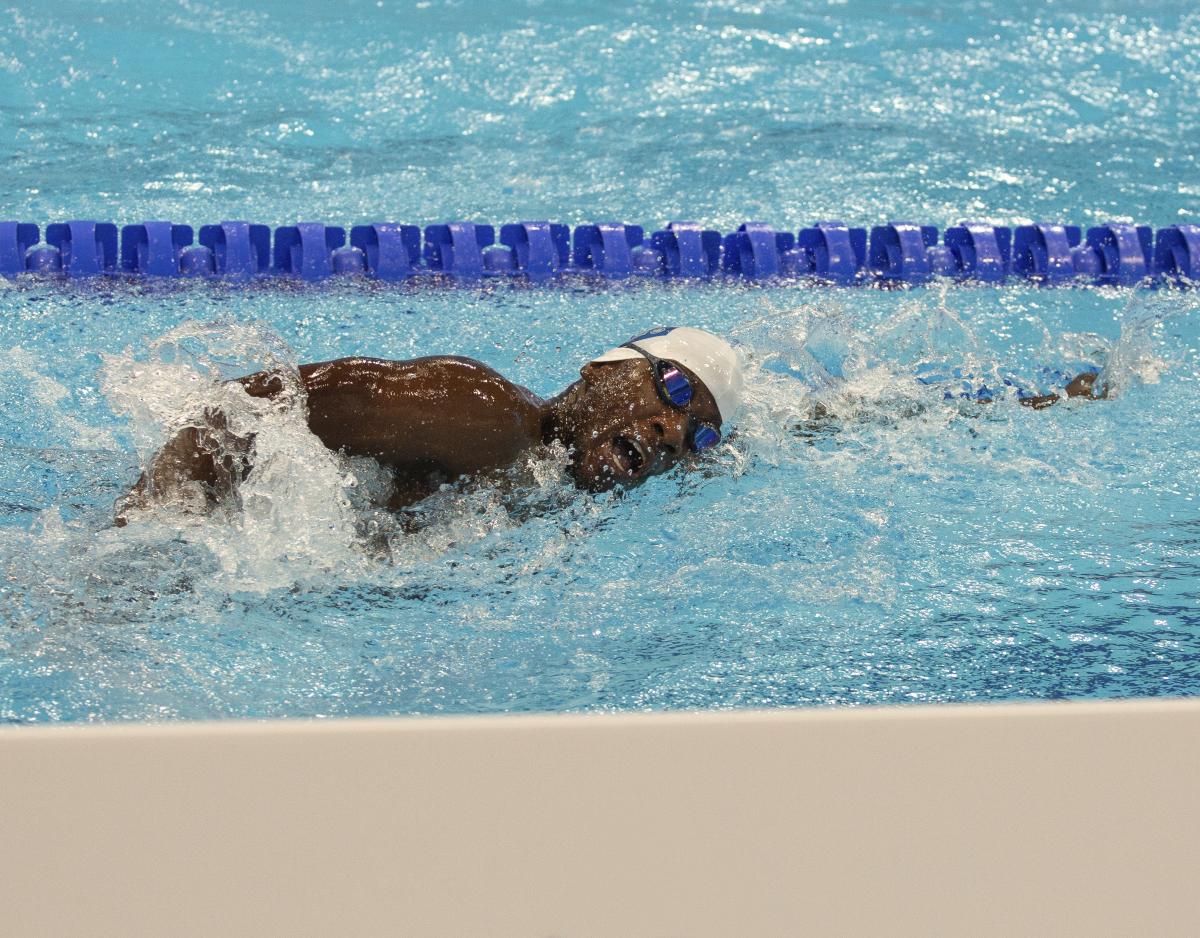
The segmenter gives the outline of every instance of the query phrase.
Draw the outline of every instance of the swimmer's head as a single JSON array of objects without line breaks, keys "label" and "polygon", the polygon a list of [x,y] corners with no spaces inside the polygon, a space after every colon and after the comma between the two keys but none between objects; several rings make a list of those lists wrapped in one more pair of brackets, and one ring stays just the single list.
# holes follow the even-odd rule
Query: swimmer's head
[{"label": "swimmer's head", "polygon": [[646,332],[595,358],[592,362],[603,362],[645,358],[647,353],[655,358],[681,365],[698,378],[714,399],[723,422],[730,422],[740,403],[743,381],[741,364],[735,351],[727,341],[712,333],[694,327],[665,327]]},{"label": "swimmer's head", "polygon": [[573,449],[572,471],[579,486],[598,491],[620,484],[636,484],[715,444],[730,426],[741,398],[742,368],[736,352],[724,339],[703,330],[685,327],[649,331],[597,357],[581,368],[581,379],[562,398],[562,428]]}]

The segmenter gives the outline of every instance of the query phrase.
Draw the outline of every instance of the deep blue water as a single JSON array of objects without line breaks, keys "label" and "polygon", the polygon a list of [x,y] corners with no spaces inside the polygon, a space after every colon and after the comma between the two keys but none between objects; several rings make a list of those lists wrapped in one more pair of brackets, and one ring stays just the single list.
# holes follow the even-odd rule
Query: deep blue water
[{"label": "deep blue water", "polygon": [[[466,290],[17,284],[0,284],[0,721],[854,704],[1200,693],[1199,330],[1194,293],[956,287],[894,292],[680,285]],[[714,3],[699,4],[275,3],[188,3],[59,3],[52,18],[0,7],[0,159],[5,167],[4,217],[289,221],[621,219],[653,225],[686,215],[726,229],[752,217],[789,227],[832,215],[863,225],[898,216],[929,222],[1128,219],[1160,226],[1199,218],[1200,16],[1187,4],[1050,4]],[[452,353],[476,356],[542,395],[561,389],[591,354],[661,321],[711,327],[742,343],[752,380],[737,434],[697,472],[672,474],[625,495],[576,494],[552,460],[523,467],[519,504],[490,488],[463,486],[430,500],[421,532],[404,535],[364,497],[378,474],[325,453],[295,413],[252,414],[265,456],[241,515],[203,523],[168,514],[113,530],[110,509],[172,421],[215,393],[218,380],[275,361]],[[1033,412],[1008,398],[986,406],[953,401],[913,377],[922,362],[1035,380],[1039,367],[1104,367],[1114,398]],[[816,402],[840,415],[833,424],[803,425]]]}]

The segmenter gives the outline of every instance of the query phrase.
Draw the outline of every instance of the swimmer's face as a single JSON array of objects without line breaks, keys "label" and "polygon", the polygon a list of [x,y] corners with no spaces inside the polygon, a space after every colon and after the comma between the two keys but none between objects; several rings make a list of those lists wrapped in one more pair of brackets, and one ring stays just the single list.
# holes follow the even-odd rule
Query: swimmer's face
[{"label": "swimmer's face", "polygon": [[573,390],[571,433],[573,444],[572,473],[578,486],[594,491],[604,491],[618,484],[634,485],[655,474],[665,472],[682,459],[691,457],[689,431],[693,420],[721,426],[720,412],[707,388],[686,367],[681,369],[693,386],[693,400],[682,410],[661,400],[648,359],[640,358],[588,364],[581,371],[581,379]]}]

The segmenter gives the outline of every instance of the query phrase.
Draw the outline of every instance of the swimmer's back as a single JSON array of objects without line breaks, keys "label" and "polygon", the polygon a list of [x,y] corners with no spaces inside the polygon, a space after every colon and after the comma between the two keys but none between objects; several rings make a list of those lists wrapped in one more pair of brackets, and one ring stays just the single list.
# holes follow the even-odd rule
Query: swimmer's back
[{"label": "swimmer's back", "polygon": [[[356,357],[303,365],[299,369],[307,391],[310,428],[327,447],[355,456],[371,456],[390,466],[437,469],[452,476],[480,472],[509,465],[520,452],[541,441],[540,403],[535,396],[477,360],[454,356],[437,356],[398,361]],[[272,382],[253,376],[244,380],[248,393],[265,396],[273,392]]]}]

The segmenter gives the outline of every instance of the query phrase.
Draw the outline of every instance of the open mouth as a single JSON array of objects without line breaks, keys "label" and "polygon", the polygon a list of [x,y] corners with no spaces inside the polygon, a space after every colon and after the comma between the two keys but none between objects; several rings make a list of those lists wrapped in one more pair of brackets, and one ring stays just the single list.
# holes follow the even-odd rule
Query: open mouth
[{"label": "open mouth", "polygon": [[620,473],[627,476],[636,476],[645,465],[646,461],[645,453],[637,442],[629,437],[619,435],[613,438],[612,447],[613,459]]}]

